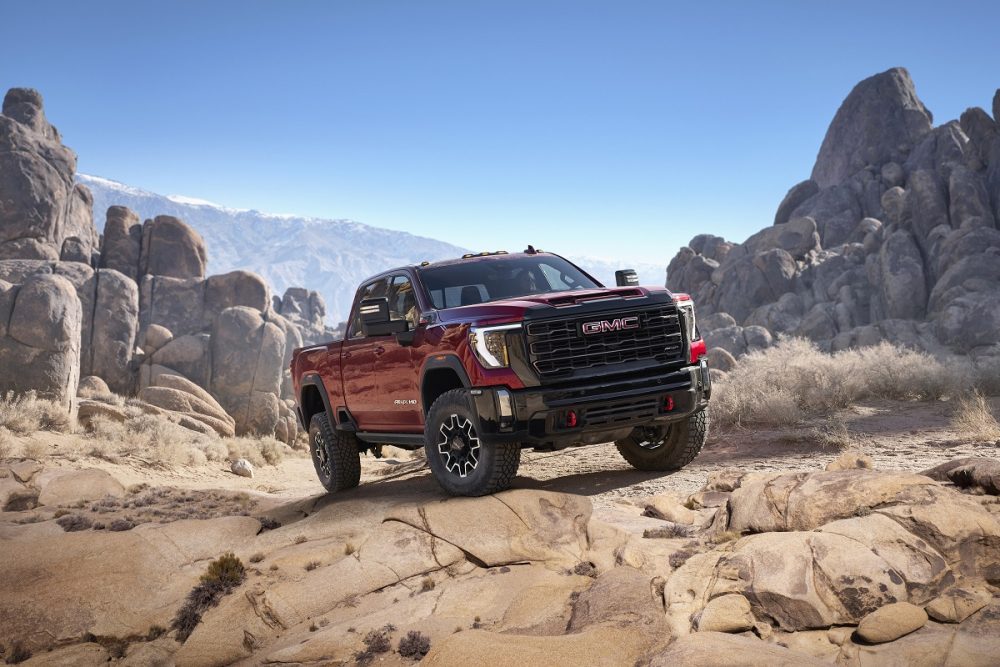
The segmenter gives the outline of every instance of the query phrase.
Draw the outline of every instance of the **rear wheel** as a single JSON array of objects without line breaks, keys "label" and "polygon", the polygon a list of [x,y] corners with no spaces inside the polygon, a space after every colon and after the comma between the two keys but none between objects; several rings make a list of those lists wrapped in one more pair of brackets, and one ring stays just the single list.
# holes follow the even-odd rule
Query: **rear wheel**
[{"label": "rear wheel", "polygon": [[637,469],[647,471],[665,471],[678,470],[694,459],[702,448],[707,437],[708,427],[708,414],[704,410],[683,420],[663,426],[638,427],[627,438],[616,441],[616,447],[625,460]]},{"label": "rear wheel", "polygon": [[326,413],[318,413],[312,417],[309,430],[310,452],[319,479],[328,492],[335,492],[358,486],[361,472],[360,453],[357,440],[353,433],[342,432],[334,429]]},{"label": "rear wheel", "polygon": [[433,403],[426,419],[425,432],[425,452],[428,463],[439,484],[450,494],[464,496],[480,496],[494,493],[509,488],[516,475],[520,459],[520,443],[506,443],[490,445],[481,442],[476,427],[477,419],[465,390],[458,389],[445,392]]}]

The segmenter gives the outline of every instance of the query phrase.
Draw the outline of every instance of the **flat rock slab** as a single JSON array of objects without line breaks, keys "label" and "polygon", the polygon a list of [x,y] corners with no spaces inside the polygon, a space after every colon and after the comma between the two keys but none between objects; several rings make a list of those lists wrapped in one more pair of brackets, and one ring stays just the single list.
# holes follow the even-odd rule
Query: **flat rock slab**
[{"label": "flat rock slab", "polygon": [[91,501],[98,500],[107,496],[121,497],[125,495],[125,489],[123,485],[106,472],[98,469],[87,469],[67,473],[53,478],[41,488],[38,501],[41,505],[56,506],[62,506],[71,505],[80,501]]}]

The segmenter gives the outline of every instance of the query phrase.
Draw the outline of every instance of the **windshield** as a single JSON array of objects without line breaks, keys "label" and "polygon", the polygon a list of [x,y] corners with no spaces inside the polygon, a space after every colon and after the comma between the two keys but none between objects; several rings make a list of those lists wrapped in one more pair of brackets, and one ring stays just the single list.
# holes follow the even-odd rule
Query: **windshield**
[{"label": "windshield", "polygon": [[430,300],[437,309],[463,306],[544,293],[597,288],[601,286],[568,261],[555,255],[492,257],[488,259],[450,264],[437,267],[431,266],[419,270],[422,283]]}]

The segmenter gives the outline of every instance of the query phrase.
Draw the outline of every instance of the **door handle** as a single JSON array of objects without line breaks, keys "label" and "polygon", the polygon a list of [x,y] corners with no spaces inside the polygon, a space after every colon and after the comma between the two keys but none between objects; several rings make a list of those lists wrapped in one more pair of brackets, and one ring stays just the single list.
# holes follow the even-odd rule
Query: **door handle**
[{"label": "door handle", "polygon": [[349,351],[345,351],[343,354],[343,357],[346,358],[350,358],[352,355],[353,354]]},{"label": "door handle", "polygon": [[384,354],[386,350],[384,346],[378,345],[375,349],[375,353],[376,355],[380,355]]}]

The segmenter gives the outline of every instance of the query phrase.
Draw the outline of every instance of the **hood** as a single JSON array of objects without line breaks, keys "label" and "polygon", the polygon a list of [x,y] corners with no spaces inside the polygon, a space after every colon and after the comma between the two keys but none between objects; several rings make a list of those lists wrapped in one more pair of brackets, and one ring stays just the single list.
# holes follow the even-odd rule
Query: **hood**
[{"label": "hood", "polygon": [[530,318],[538,318],[585,310],[613,310],[627,307],[655,295],[661,300],[669,300],[673,297],[665,288],[649,287],[618,287],[545,293],[439,310],[438,315],[442,323],[460,322],[482,324],[499,324],[522,320],[530,313]]}]

